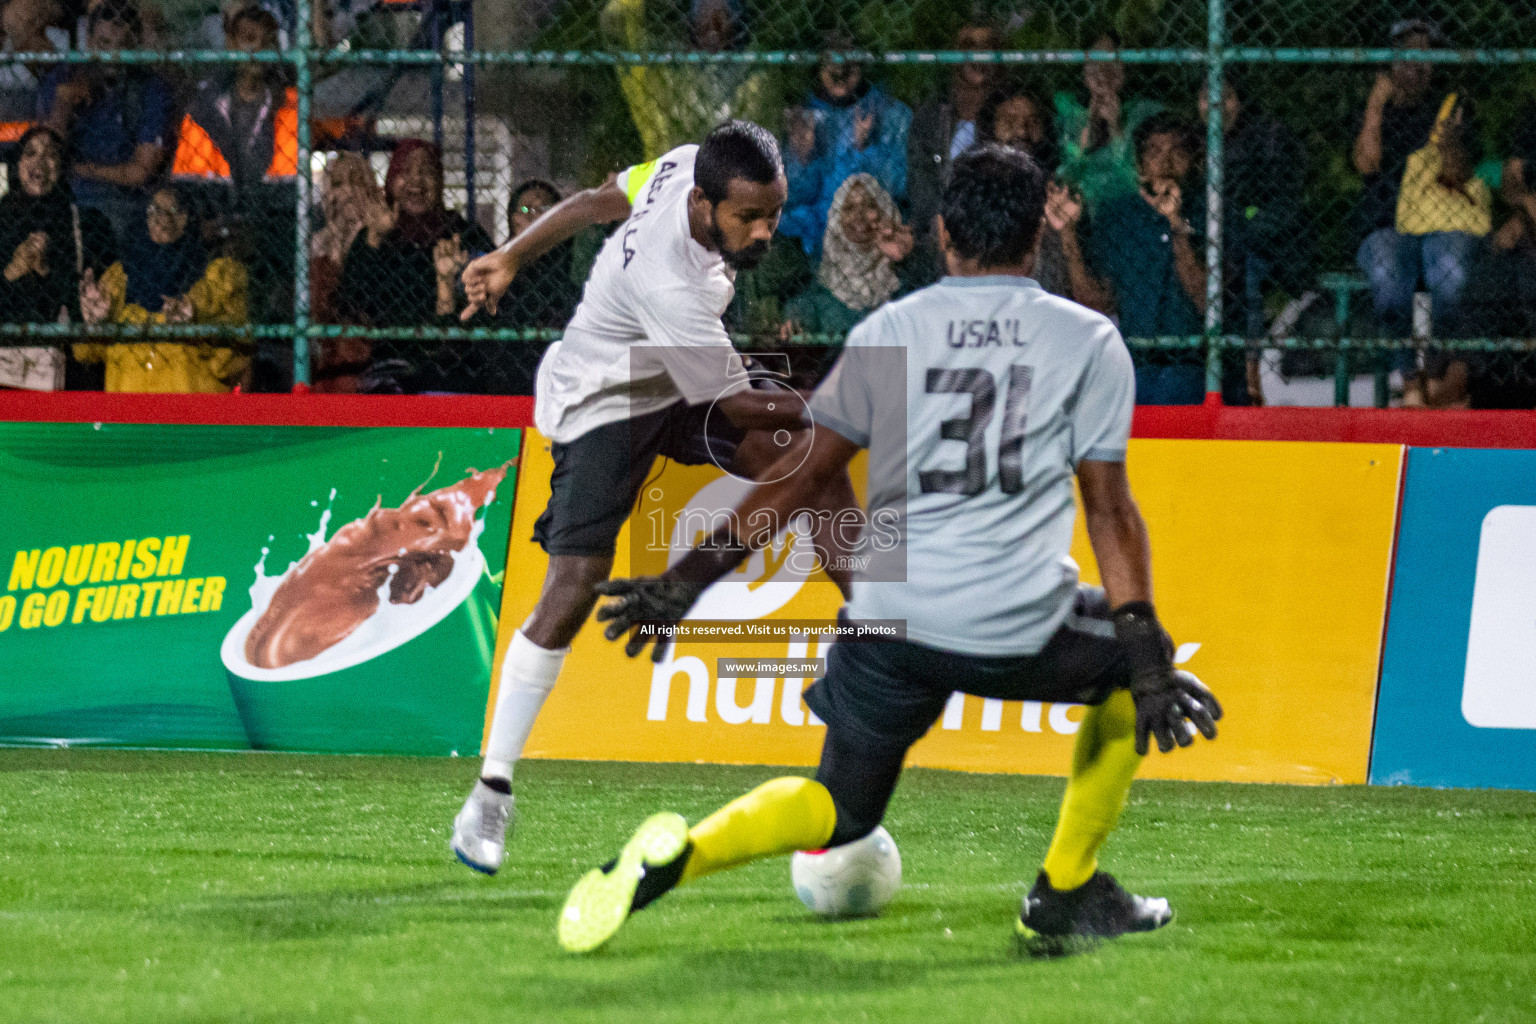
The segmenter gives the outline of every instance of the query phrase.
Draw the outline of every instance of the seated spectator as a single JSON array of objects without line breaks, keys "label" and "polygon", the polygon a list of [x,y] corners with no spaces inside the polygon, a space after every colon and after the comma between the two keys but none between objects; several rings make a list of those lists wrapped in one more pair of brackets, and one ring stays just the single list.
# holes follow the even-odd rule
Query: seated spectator
[{"label": "seated spectator", "polygon": [[[914,114],[908,141],[907,194],[912,226],[920,241],[937,261],[936,241],[933,235],[933,218],[939,211],[940,199],[952,160],[976,141],[976,121],[997,77],[993,64],[965,63],[956,66],[949,79],[946,95],[923,102]],[[998,49],[1002,39],[995,25],[974,15],[959,28],[953,48],[964,51],[989,51]]]},{"label": "seated spectator", "polygon": [[[281,66],[252,61],[223,67],[221,73],[200,82],[181,123],[179,141],[171,172],[178,180],[213,183],[243,198],[262,191],[265,186],[284,185],[282,199],[292,206],[292,189],[297,173],[297,91],[285,85]],[[236,11],[229,19],[226,49],[250,53],[277,50],[278,22],[272,14],[253,3]]]},{"label": "seated spectator", "polygon": [[[199,83],[180,125],[179,140],[172,164],[172,177],[197,191],[202,204],[221,213],[252,275],[253,295],[258,301],[251,313],[258,322],[286,322],[292,315],[293,244],[297,170],[297,91],[286,85],[287,71],[282,65],[253,61],[219,66],[215,74]],[[230,13],[225,37],[227,50],[250,53],[278,49],[278,18],[262,7],[250,2]]]},{"label": "seated spectator", "polygon": [[1047,201],[1036,253],[1035,278],[1046,291],[1068,298],[1096,311],[1109,315],[1113,312],[1113,298],[1106,284],[1090,270],[1079,231],[1084,211],[1083,198],[1073,188],[1058,181],[1049,181],[1047,185]]},{"label": "seated spectator", "polygon": [[[152,73],[122,64],[60,64],[44,79],[39,94],[39,117],[67,141],[73,161],[70,183],[76,202],[83,208],[99,210],[107,216],[119,238],[125,239],[142,228],[143,212],[149,197],[146,188],[159,174],[171,128],[172,97],[165,83]],[[101,0],[87,15],[87,49],[99,52],[133,49],[140,44],[142,26],[138,7],[130,0]]]},{"label": "seated spectator", "polygon": [[0,321],[11,323],[65,323],[79,320],[78,293],[82,272],[88,268],[99,271],[115,257],[110,225],[96,211],[81,211],[72,203],[64,182],[64,145],[57,135],[47,126],[35,126],[23,135],[9,178],[13,187],[0,201],[0,258],[7,261],[0,279]]},{"label": "seated spectator", "polygon": [[1016,84],[1005,84],[992,92],[977,115],[977,142],[998,142],[1029,153],[1048,176],[1054,173],[1059,161],[1059,150],[1056,138],[1053,111],[1036,92]]},{"label": "seated spectator", "polygon": [[913,230],[903,225],[895,203],[870,174],[856,174],[845,181],[835,194],[828,216],[821,261],[814,285],[787,304],[783,338],[799,333],[846,333],[871,312],[909,287],[901,272],[914,247]]},{"label": "seated spectator", "polygon": [[[1307,168],[1307,154],[1295,135],[1274,117],[1246,105],[1237,83],[1230,75],[1223,88],[1222,127],[1224,136],[1223,257],[1226,278],[1223,311],[1226,330],[1254,340],[1265,336],[1264,290],[1273,281],[1284,281],[1299,292],[1311,283],[1305,268],[1311,256],[1302,222],[1302,200]],[[1198,90],[1197,102],[1202,119],[1209,117],[1209,92],[1203,87]]]},{"label": "seated spectator", "polygon": [[[247,322],[247,275],[243,265],[227,257],[210,258],[196,230],[190,230],[186,201],[171,186],[155,191],[136,229],[123,239],[121,260],[108,268],[99,280],[89,269],[83,274],[79,298],[83,321],[89,324],[210,324],[236,326]],[[147,341],[84,343],[74,345],[75,357],[82,362],[105,362],[107,392],[224,393],[242,378],[249,364],[249,356],[220,342],[186,342],[175,339],[156,339]]]},{"label": "seated spectator", "polygon": [[[495,315],[478,314],[468,326],[508,329],[563,329],[573,315],[582,293],[575,266],[576,240],[571,238],[520,269],[499,301]],[[454,343],[442,361],[449,372],[436,379],[436,386],[448,390],[498,394],[533,394],[536,369],[550,342],[543,340],[472,340]],[[557,188],[546,180],[530,179],[517,186],[509,196],[508,217],[512,237],[522,233],[562,198]]]},{"label": "seated spectator", "polygon": [[[337,299],[338,311],[345,322],[375,327],[421,326],[441,322],[456,326],[453,317],[463,303],[458,278],[471,253],[487,253],[493,246],[485,231],[444,207],[442,157],[434,145],[421,140],[409,139],[398,142],[390,161],[382,194],[372,184],[363,206],[364,225],[346,254]],[[378,393],[475,390],[474,382],[462,379],[465,361],[455,342],[395,341],[373,341],[370,366],[358,389]]]},{"label": "seated spectator", "polygon": [[1396,215],[1396,251],[1400,264],[1396,280],[1406,286],[1402,291],[1387,296],[1392,306],[1386,311],[1394,322],[1403,323],[1411,319],[1412,281],[1421,269],[1432,296],[1432,321],[1436,336],[1454,337],[1459,329],[1460,300],[1481,241],[1491,231],[1492,197],[1488,185],[1473,174],[1482,154],[1471,120],[1471,103],[1453,94],[1446,97],[1426,145],[1409,155],[1399,194]]},{"label": "seated spectator", "polygon": [[771,240],[767,253],[755,267],[738,271],[735,280],[735,294],[722,319],[728,330],[760,337],[776,337],[785,321],[786,304],[804,291],[813,282],[812,263],[799,240],[777,232]]},{"label": "seated spectator", "polygon": [[[842,182],[855,173],[868,173],[898,202],[906,196],[907,142],[912,119],[911,109],[865,79],[862,67],[856,63],[825,61],[819,66],[811,93],[802,106],[790,111],[784,157],[790,197],[781,220],[780,232],[800,239],[809,254],[819,250],[832,197]],[[851,50],[854,44],[849,36],[835,32],[825,42],[828,52]]]},{"label": "seated spectator", "polygon": [[[216,10],[212,9],[184,34],[184,42],[189,48],[230,49],[229,36],[232,30],[232,15],[255,3],[270,14],[277,29],[274,49],[288,49],[296,38],[296,5],[293,0],[219,0]],[[313,44],[317,49],[327,49],[346,37],[347,31],[335,36],[329,30],[331,22],[342,15],[338,8],[348,8],[343,27],[355,24],[356,10],[374,4],[378,0],[361,0],[357,3],[349,3],[345,0],[319,0],[311,6],[311,29]]]},{"label": "seated spectator", "polygon": [[364,226],[364,206],[378,188],[365,158],[355,153],[341,153],[327,164],[322,183],[320,210],[322,223],[310,238],[310,276],[311,318],[318,323],[339,323],[336,301],[345,255]]},{"label": "seated spectator", "polygon": [[[355,153],[341,153],[327,164],[322,186],[321,203],[322,226],[311,236],[309,261],[311,321],[329,325],[340,322],[337,304],[337,294],[346,254],[363,227],[364,202],[378,188],[365,158]],[[371,356],[371,346],[365,338],[334,338],[313,342],[312,388],[324,392],[356,392],[358,375],[366,368]]]},{"label": "seated spectator", "polygon": [[[1076,190],[1057,181],[1048,182],[1046,214],[1038,237],[1034,276],[1044,290],[1071,299],[1100,312],[1109,312],[1109,294],[1088,269],[1078,232],[1083,214],[1083,198]],[[1017,87],[1004,87],[994,92],[978,115],[978,142],[998,142],[1028,152],[1049,176],[1056,170],[1057,148],[1051,109],[1035,94]]]},{"label": "seated spectator", "polygon": [[1511,314],[1490,333],[1506,333],[1523,337],[1536,337],[1536,109],[1530,109],[1514,135],[1512,155],[1505,161],[1502,174],[1502,198],[1513,213],[1492,237],[1492,248],[1506,277],[1507,293],[1511,301],[1503,304]]},{"label": "seated spectator", "polygon": [[[1482,153],[1471,124],[1471,104],[1451,93],[1443,103],[1427,145],[1410,155],[1400,190],[1397,211],[1397,256],[1400,262],[1392,277],[1402,290],[1378,298],[1391,322],[1412,321],[1413,282],[1421,272],[1431,296],[1431,323],[1434,336],[1454,338],[1466,334],[1462,300],[1492,224],[1492,194],[1487,184],[1473,174]],[[1427,359],[1425,379],[1405,381],[1404,405],[1445,406],[1465,403],[1468,364],[1464,358],[1448,358],[1441,354]]]},{"label": "seated spectator", "polygon": [[[1164,108],[1161,103],[1141,98],[1121,99],[1125,81],[1124,65],[1117,59],[1086,61],[1081,75],[1089,96],[1086,106],[1078,95],[1066,91],[1056,94],[1055,104],[1060,134],[1061,178],[1081,191],[1091,217],[1103,203],[1124,197],[1134,197],[1138,191],[1137,159],[1131,142],[1140,123]],[[1122,47],[1119,33],[1109,30],[1094,40],[1089,51],[1115,53]]]},{"label": "seated spectator", "polygon": [[457,302],[454,290],[468,251],[487,252],[493,247],[483,230],[444,208],[441,155],[435,146],[422,140],[409,139],[398,142],[390,161],[382,194],[374,186],[363,204],[364,229],[355,238],[345,258],[337,299],[342,318],[349,322],[374,327],[418,326],[455,314]]},{"label": "seated spectator", "polygon": [[[57,0],[6,0],[0,7],[0,31],[3,35],[0,57],[18,53],[62,52],[69,49],[69,33],[55,24],[62,19],[63,11]],[[37,111],[39,78],[47,74],[48,65],[0,64],[0,122],[14,124],[32,121]]]},{"label": "seated spectator", "polygon": [[[499,302],[495,326],[509,328],[536,328],[563,329],[569,321],[581,296],[581,284],[574,276],[574,240],[566,240],[527,266],[520,267],[510,286]],[[515,237],[562,199],[557,187],[543,180],[529,179],[514,189],[510,196],[508,210],[511,236]]]},{"label": "seated spectator", "polygon": [[[767,75],[747,64],[722,63],[678,66],[637,64],[617,67],[620,84],[643,145],[645,160],[654,159],[680,145],[697,142],[724,119],[741,118],[765,124],[775,112],[769,93]],[[601,15],[603,36],[610,46],[625,51],[689,49],[712,53],[741,49],[746,41],[740,0],[691,0],[688,39],[662,40],[648,30],[647,0],[609,0]]]},{"label": "seated spectator", "polygon": [[[1399,193],[1409,156],[1425,145],[1434,126],[1440,99],[1432,92],[1433,65],[1405,58],[1393,62],[1389,71],[1378,73],[1360,121],[1352,152],[1352,163],[1365,181],[1356,213],[1364,237],[1357,252],[1357,263],[1370,283],[1378,330],[1386,337],[1407,338],[1411,329],[1411,297],[1418,282],[1421,245],[1400,236],[1396,225]],[[1396,23],[1391,30],[1391,44],[1403,52],[1422,50],[1445,41],[1429,22],[1413,20]]]},{"label": "seated spectator", "polygon": [[[1466,317],[1468,333],[1478,336],[1504,336],[1528,338],[1536,335],[1536,109],[1528,108],[1514,131],[1510,155],[1503,163],[1500,193],[1511,215],[1490,237],[1483,261],[1474,271],[1472,284],[1465,294],[1471,299]],[[1473,408],[1531,409],[1536,406],[1536,360],[1509,353],[1463,353],[1468,365],[1467,398]]]},{"label": "seated spectator", "polygon": [[[1107,200],[1095,218],[1092,240],[1092,262],[1104,275],[1125,338],[1202,335],[1206,302],[1206,271],[1187,212],[1190,206],[1191,180],[1199,151],[1199,139],[1192,125],[1170,114],[1155,114],[1138,125],[1133,140],[1141,184],[1139,192]],[[1137,401],[1142,404],[1198,404],[1204,401],[1205,363],[1198,350],[1187,353],[1133,351],[1137,380]]]}]

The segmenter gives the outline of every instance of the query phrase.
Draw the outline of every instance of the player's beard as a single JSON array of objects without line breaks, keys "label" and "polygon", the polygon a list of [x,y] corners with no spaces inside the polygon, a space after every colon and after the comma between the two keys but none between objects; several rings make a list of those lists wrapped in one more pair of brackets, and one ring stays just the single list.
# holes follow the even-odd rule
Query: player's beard
[{"label": "player's beard", "polygon": [[717,222],[711,217],[710,232],[712,246],[722,257],[726,264],[736,271],[749,271],[755,268],[767,254],[770,243],[766,241],[755,242],[736,250],[731,250],[727,245],[724,236]]}]

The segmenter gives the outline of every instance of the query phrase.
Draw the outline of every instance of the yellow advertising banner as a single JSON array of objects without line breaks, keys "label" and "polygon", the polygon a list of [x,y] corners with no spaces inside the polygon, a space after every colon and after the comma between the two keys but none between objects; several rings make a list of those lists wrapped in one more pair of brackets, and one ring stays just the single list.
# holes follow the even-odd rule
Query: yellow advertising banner
[{"label": "yellow advertising banner", "polygon": [[[1152,537],[1157,606],[1179,647],[1178,660],[1212,686],[1227,710],[1218,741],[1146,759],[1143,777],[1317,784],[1365,782],[1402,458],[1400,446],[1326,443],[1139,440],[1132,442],[1128,470]],[[575,642],[561,677],[529,740],[526,756],[575,759],[809,765],[816,763],[824,729],[799,698],[810,678],[721,678],[719,658],[824,658],[815,638],[677,645],[663,664],[628,658],[590,620]],[[1065,774],[1082,707],[955,696],[938,724],[912,749],[909,764],[983,772]],[[618,543],[615,573],[661,570],[656,548],[691,543],[711,511],[733,507],[747,486],[714,468],[659,465]],[[792,551],[808,543],[791,529],[774,549],[756,554],[735,577],[712,586],[694,612],[697,619],[831,620],[840,604],[839,592],[823,575],[797,576]],[[547,559],[529,538],[548,497],[551,462],[547,441],[529,429],[520,470],[494,677],[514,629],[532,612]],[[1087,581],[1097,581],[1092,555],[1080,519],[1073,551]]]}]

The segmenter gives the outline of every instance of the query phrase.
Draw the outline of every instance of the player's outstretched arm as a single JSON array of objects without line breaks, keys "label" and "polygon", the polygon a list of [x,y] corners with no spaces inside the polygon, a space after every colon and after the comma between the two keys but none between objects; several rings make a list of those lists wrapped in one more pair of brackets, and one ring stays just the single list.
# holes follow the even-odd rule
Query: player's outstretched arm
[{"label": "player's outstretched arm", "polygon": [[554,205],[523,231],[496,250],[469,262],[461,276],[469,304],[461,314],[461,320],[468,320],[482,309],[494,314],[500,299],[521,267],[525,266],[588,227],[621,220],[630,215],[631,206],[623,190],[611,179],[602,186],[578,192]]},{"label": "player's outstretched arm", "polygon": [[617,578],[596,585],[599,593],[614,599],[598,609],[597,620],[608,623],[604,635],[611,641],[630,633],[625,653],[633,658],[654,640],[653,662],[663,659],[671,638],[664,635],[646,635],[636,629],[642,622],[664,626],[680,622],[706,587],[738,567],[753,551],[766,545],[777,532],[774,526],[792,521],[800,511],[817,507],[817,499],[838,475],[844,473],[860,447],[829,429],[811,431],[804,442],[811,447],[800,463],[802,449],[796,444],[767,473],[772,482],[755,487],[718,529],[659,577]]},{"label": "player's outstretched arm", "polygon": [[804,419],[804,404],[794,399],[793,394],[786,389],[752,389],[739,391],[717,401],[716,406],[735,426],[743,430],[759,430],[772,431],[781,429],[797,431],[809,426]]},{"label": "player's outstretched arm", "polygon": [[1113,613],[1116,636],[1125,645],[1132,669],[1131,691],[1136,707],[1136,745],[1138,753],[1145,754],[1154,735],[1162,752],[1194,742],[1190,722],[1207,738],[1214,740],[1222,710],[1214,695],[1192,674],[1175,670],[1166,633],[1158,621],[1152,602],[1150,545],[1146,526],[1131,492],[1123,462],[1084,460],[1077,469],[1088,534]]}]

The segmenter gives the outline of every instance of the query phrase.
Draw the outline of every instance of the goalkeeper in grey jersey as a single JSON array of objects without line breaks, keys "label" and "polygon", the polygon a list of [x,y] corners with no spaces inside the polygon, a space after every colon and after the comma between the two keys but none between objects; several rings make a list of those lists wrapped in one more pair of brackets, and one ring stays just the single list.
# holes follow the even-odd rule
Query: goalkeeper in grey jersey
[{"label": "goalkeeper in grey jersey", "polygon": [[[609,581],[598,590],[616,599],[598,612],[611,640],[627,634],[633,655],[662,627],[680,622],[701,592],[769,539],[863,448],[869,449],[867,561],[856,574],[844,621],[905,620],[905,638],[835,644],[825,676],[804,697],[828,728],[816,780],[788,777],[767,782],[691,828],[675,813],[648,818],[615,861],[584,876],[571,892],[557,926],[567,949],[588,950],[607,940],[630,915],[676,885],[757,858],[854,842],[880,824],[908,748],[934,724],[954,690],[991,699],[1087,703],[1055,836],[1019,913],[1018,933],[1047,945],[1159,928],[1173,916],[1166,900],[1134,896],[1098,868],[1097,853],[1112,830],[1151,737],[1163,752],[1215,734],[1221,706],[1198,678],[1172,667],[1172,644],[1153,611],[1148,534],[1127,482],[1125,460],[1134,396],[1132,361],[1116,329],[1105,317],[1043,291],[1029,276],[1045,198],[1045,176],[1027,155],[990,144],[960,156],[945,191],[938,231],[950,277],[875,312],[854,330],[838,363],[811,399],[809,449],[792,452],[714,533],[660,577]],[[1070,555],[1075,477],[1104,587],[1083,587]]]}]

